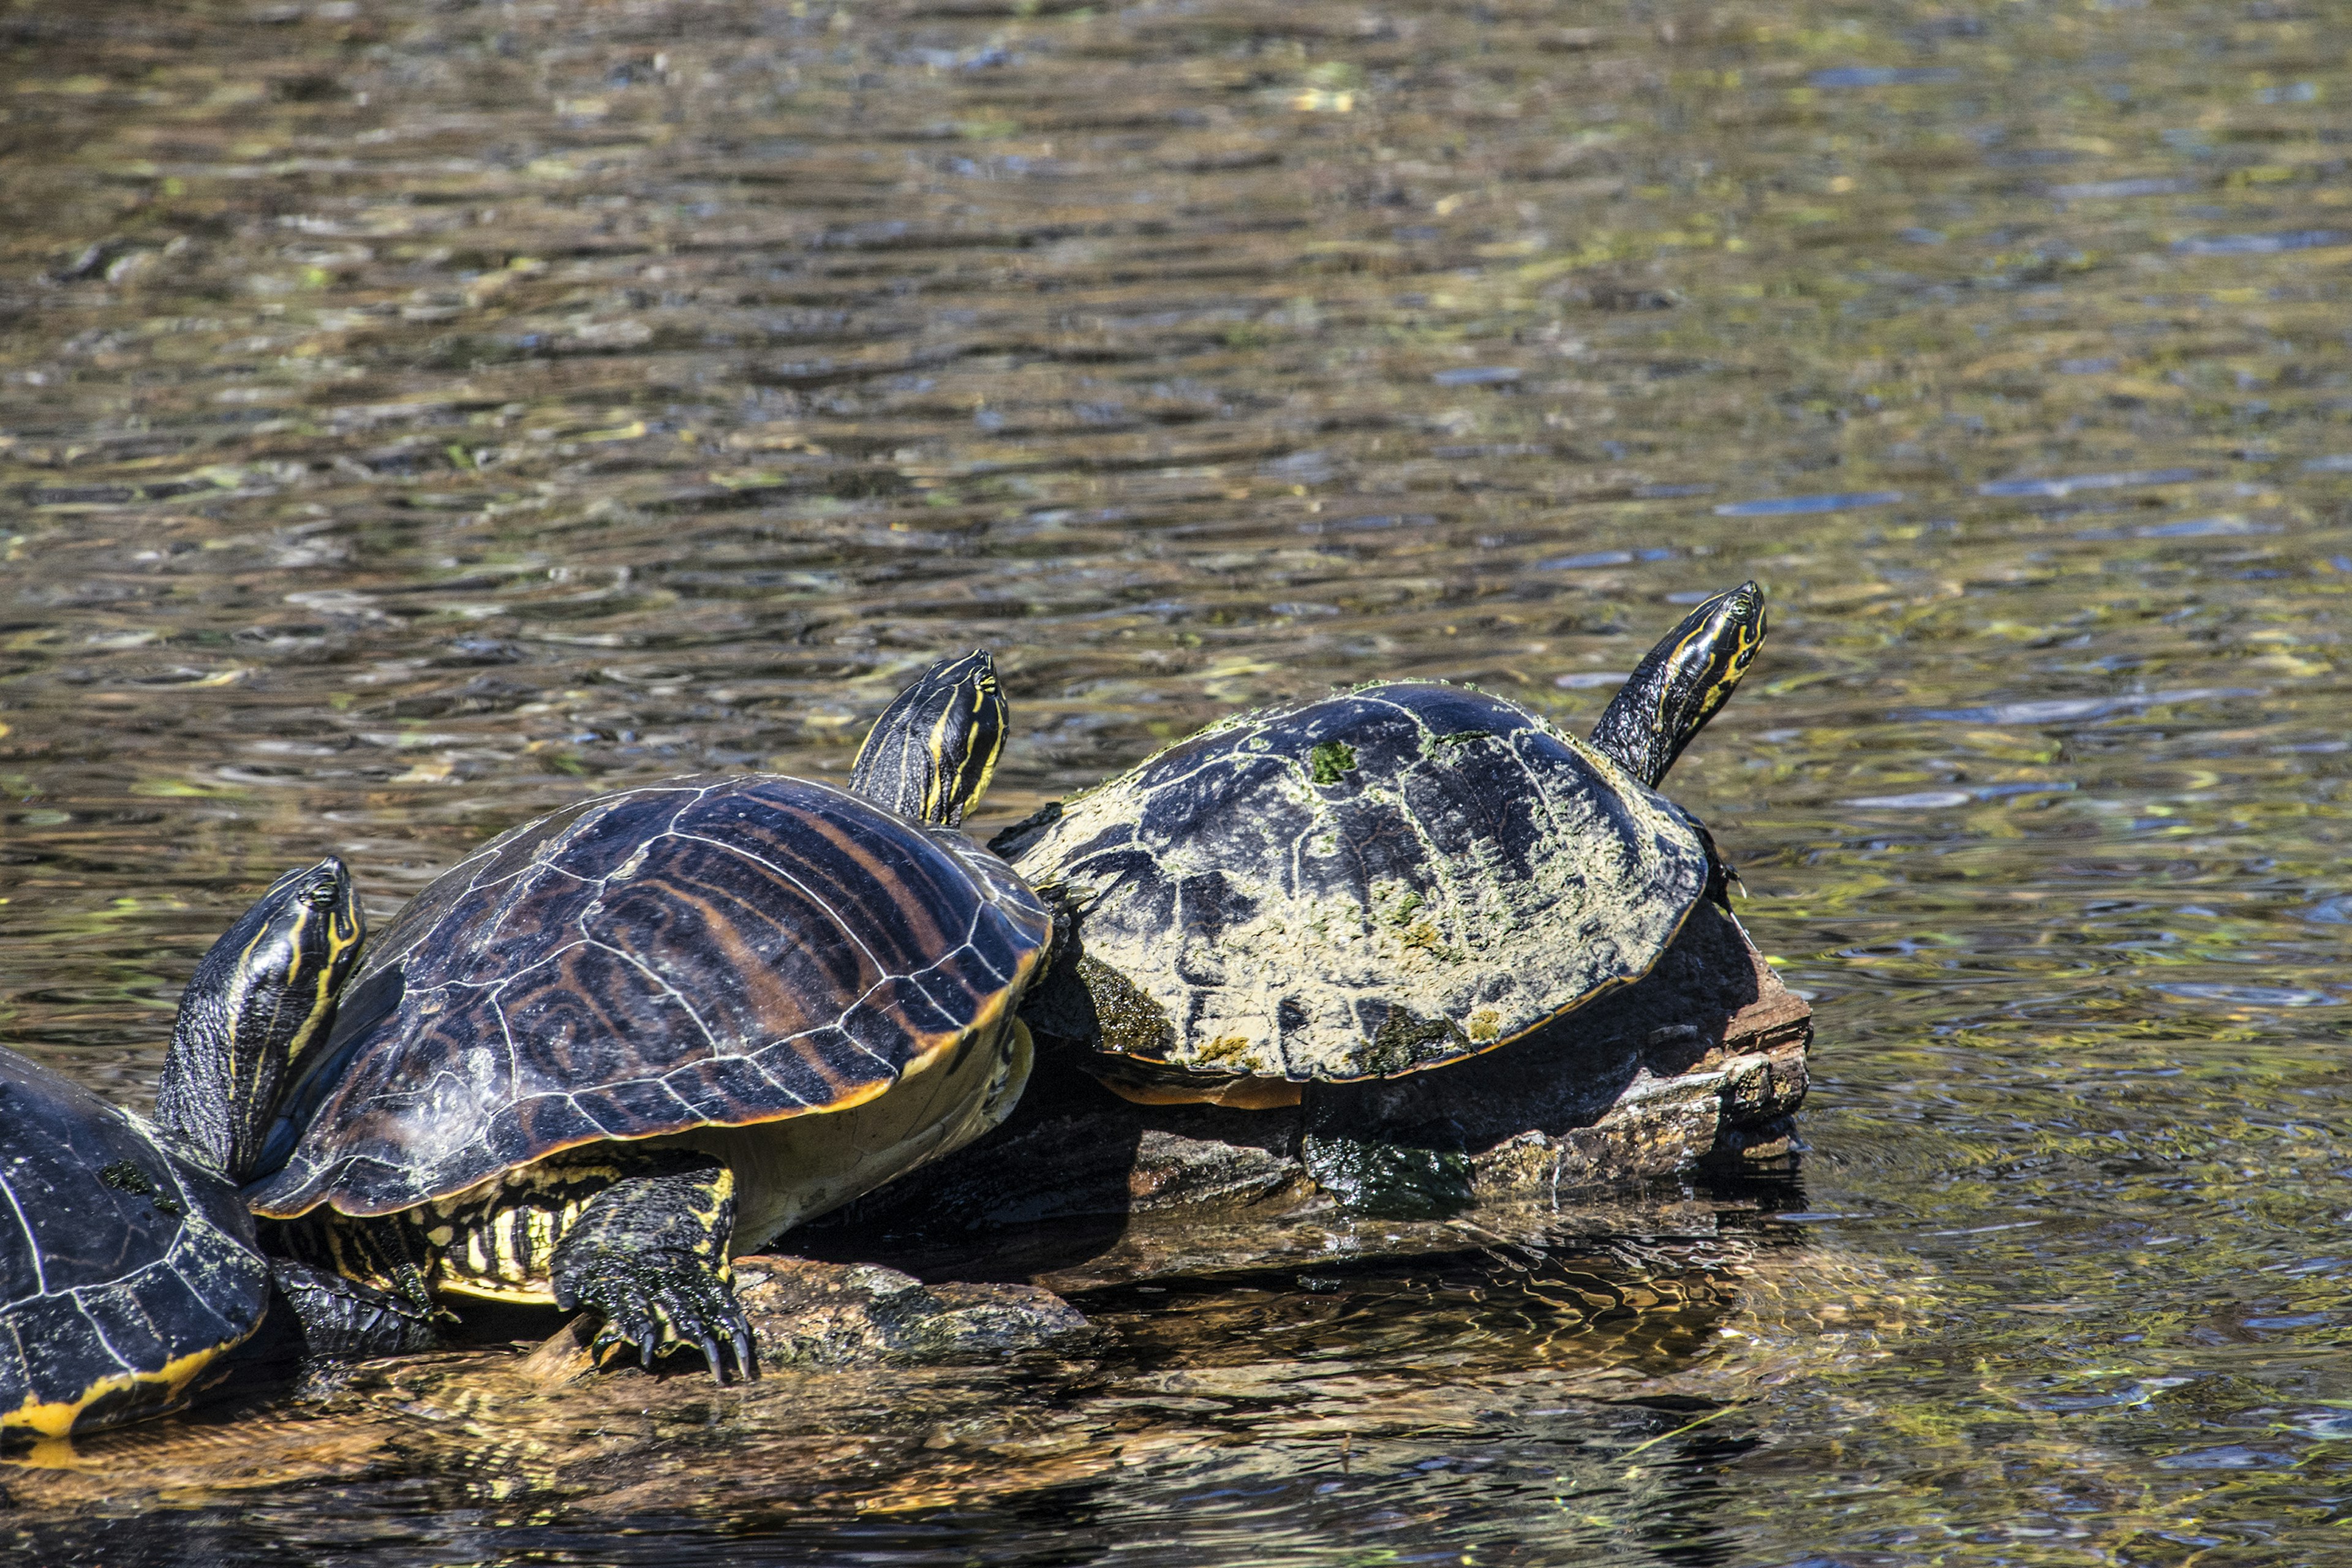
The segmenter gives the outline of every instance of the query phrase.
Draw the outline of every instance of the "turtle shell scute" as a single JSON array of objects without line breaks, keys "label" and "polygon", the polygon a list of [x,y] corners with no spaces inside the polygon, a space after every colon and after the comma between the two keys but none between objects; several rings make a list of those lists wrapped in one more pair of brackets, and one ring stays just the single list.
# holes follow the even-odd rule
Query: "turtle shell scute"
[{"label": "turtle shell scute", "polygon": [[1052,930],[1049,910],[1009,868],[955,832],[919,826],[846,792],[810,781],[759,774],[677,779],[570,807],[512,831],[436,880],[391,925],[350,990],[379,1000],[345,1019],[289,1091],[279,1132],[287,1163],[250,1195],[257,1213],[289,1218],[324,1201],[349,1214],[384,1214],[457,1193],[565,1147],[840,1110],[875,1095],[1011,1006],[1043,957]]},{"label": "turtle shell scute", "polygon": [[1020,847],[1014,864],[1032,882],[1060,887],[1075,911],[1081,960],[1061,969],[1045,1004],[1057,1019],[1084,1018],[1061,977],[1087,986],[1102,1026],[1090,1044],[1154,1068],[1210,1076],[1340,1081],[1417,1070],[1499,1046],[1650,969],[1706,890],[1712,859],[1698,825],[1602,755],[1513,704],[1471,689],[1432,682],[1391,682],[1250,715],[1189,738],[1081,798]]},{"label": "turtle shell scute", "polygon": [[214,1355],[246,1340],[260,1325],[271,1280],[244,1204],[233,1185],[169,1152],[136,1121],[75,1083],[13,1052],[0,1050],[0,1426],[64,1422],[79,1432],[153,1413],[174,1403]]}]

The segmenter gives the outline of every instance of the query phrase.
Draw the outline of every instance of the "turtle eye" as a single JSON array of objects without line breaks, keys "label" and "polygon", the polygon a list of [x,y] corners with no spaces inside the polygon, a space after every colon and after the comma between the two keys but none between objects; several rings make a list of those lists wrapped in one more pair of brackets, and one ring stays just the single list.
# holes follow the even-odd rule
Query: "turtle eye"
[{"label": "turtle eye", "polygon": [[307,889],[301,896],[301,900],[307,907],[316,910],[330,910],[338,903],[338,891],[333,879],[324,879]]}]

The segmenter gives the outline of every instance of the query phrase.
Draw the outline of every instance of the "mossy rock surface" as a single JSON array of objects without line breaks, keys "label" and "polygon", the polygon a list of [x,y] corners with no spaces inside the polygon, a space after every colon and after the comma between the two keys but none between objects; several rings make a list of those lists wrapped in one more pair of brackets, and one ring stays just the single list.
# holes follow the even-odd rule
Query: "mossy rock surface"
[{"label": "mossy rock surface", "polygon": [[761,1364],[767,1368],[949,1363],[994,1360],[1012,1353],[1050,1346],[1066,1350],[1086,1342],[1093,1331],[1086,1318],[1059,1297],[1038,1287],[1014,1284],[924,1283],[912,1276],[876,1265],[837,1265],[783,1257],[748,1257],[736,1261],[738,1295],[758,1337]]}]

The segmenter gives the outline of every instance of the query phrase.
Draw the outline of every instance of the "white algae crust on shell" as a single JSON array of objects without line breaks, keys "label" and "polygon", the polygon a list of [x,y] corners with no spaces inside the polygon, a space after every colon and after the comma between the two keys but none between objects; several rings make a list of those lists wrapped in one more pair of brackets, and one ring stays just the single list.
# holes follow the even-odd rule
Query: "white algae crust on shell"
[{"label": "white algae crust on shell", "polygon": [[1336,1081],[1396,1076],[1488,1050],[1649,971],[1707,889],[1712,858],[1696,822],[1601,753],[1513,704],[1465,687],[1391,681],[1307,704],[1241,716],[1185,741],[1076,801],[1016,852],[1015,867],[1038,886],[1059,886],[1076,914],[1081,956],[1037,1026],[1140,1063],[1206,1077]]}]

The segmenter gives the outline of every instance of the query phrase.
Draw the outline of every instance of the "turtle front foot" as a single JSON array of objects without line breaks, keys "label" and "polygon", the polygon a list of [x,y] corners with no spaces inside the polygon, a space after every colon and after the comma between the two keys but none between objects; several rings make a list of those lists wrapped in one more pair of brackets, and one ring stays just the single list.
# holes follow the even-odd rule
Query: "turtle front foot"
[{"label": "turtle front foot", "polygon": [[565,1309],[584,1308],[599,1312],[604,1321],[590,1348],[599,1361],[624,1342],[635,1346],[643,1365],[650,1369],[658,1356],[680,1348],[700,1349],[717,1383],[727,1384],[730,1359],[740,1381],[755,1381],[759,1374],[753,1331],[730,1287],[694,1254],[662,1249],[628,1253],[598,1248],[578,1248],[559,1258],[551,1282],[558,1304]]}]

